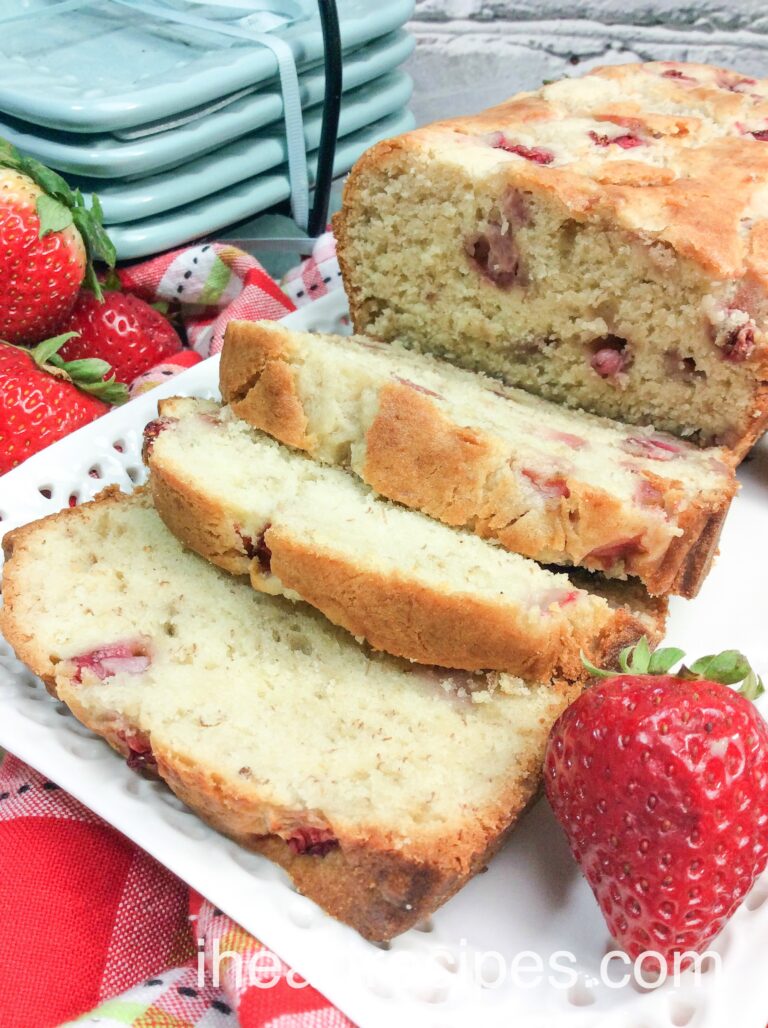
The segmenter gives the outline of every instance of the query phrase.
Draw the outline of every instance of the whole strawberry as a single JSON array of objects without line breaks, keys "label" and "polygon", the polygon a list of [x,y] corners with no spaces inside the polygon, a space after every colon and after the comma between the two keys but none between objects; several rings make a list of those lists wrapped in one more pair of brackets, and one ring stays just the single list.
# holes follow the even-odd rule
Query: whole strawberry
[{"label": "whole strawberry", "polygon": [[[650,950],[661,955],[669,970],[688,965],[693,951],[702,952],[734,912],[766,865],[768,854],[768,727],[750,700],[763,686],[736,650],[705,658],[674,675],[667,673],[683,655],[680,650],[664,649],[651,654],[645,639],[634,649],[621,653],[622,674],[592,671],[607,679],[584,693],[554,724],[545,757],[545,791],[615,939],[633,959]],[[744,679],[743,695],[727,687]]]},{"label": "whole strawberry", "polygon": [[109,404],[123,402],[127,397],[127,389],[112,378],[104,380],[110,369],[106,363],[100,360],[65,362],[56,353],[70,336],[63,335],[43,342],[31,350],[0,342],[0,474],[7,472],[44,447],[98,417],[109,409]]},{"label": "whole strawberry", "polygon": [[102,226],[101,210],[97,197],[93,198],[91,208],[87,208],[79,191],[72,191],[60,176],[35,160],[23,156],[5,140],[0,140],[0,337],[12,343],[35,343],[59,329],[72,307],[83,283],[100,295],[100,290],[91,262],[96,258],[114,266],[115,250]]},{"label": "whole strawberry", "polygon": [[83,290],[78,296],[73,310],[65,325],[66,330],[76,333],[62,348],[61,355],[65,360],[93,357],[108,361],[117,380],[129,384],[137,377],[180,350],[182,345],[179,337],[168,320],[158,311],[143,300],[129,293],[107,290],[103,295],[103,303],[89,291]]}]

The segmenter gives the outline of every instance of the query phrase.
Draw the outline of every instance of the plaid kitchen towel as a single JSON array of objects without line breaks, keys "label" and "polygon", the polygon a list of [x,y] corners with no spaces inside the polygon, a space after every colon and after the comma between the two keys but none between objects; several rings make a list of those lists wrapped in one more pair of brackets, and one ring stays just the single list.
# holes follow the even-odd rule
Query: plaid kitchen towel
[{"label": "plaid kitchen towel", "polygon": [[[59,1025],[90,1025],[111,1028],[350,1028],[351,1022],[275,954],[56,785],[8,753],[0,769],[0,1028],[54,1028]],[[119,271],[122,287],[147,299],[178,301],[189,341],[201,357],[219,352],[229,318],[276,319],[340,286],[333,239],[328,233],[317,242],[314,255],[287,276],[288,297],[254,258],[232,247],[215,243],[188,247]],[[166,377],[184,369],[183,364],[163,370]],[[222,952],[236,954],[240,959],[221,959]]]},{"label": "plaid kitchen towel", "polygon": [[151,302],[160,300],[180,305],[188,339],[192,348],[204,357],[216,354],[221,350],[226,323],[232,319],[259,320],[278,320],[297,308],[255,258],[232,246],[218,243],[207,243],[177,250],[120,270],[118,276],[123,289]]},{"label": "plaid kitchen towel", "polygon": [[111,827],[47,779],[9,754],[0,767],[0,979],[4,984],[0,998],[1,1028],[51,1028],[62,1023],[119,1028],[350,1028],[351,1022],[272,952]]}]

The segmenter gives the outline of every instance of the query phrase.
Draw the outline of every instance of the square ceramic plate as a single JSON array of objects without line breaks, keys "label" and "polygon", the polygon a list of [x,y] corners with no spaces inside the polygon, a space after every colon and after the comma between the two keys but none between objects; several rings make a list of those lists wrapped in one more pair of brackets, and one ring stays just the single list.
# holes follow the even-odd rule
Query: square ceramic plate
[{"label": "square ceramic plate", "polygon": [[[113,132],[169,117],[276,76],[277,60],[270,49],[246,38],[236,38],[207,29],[186,27],[171,20],[151,16],[116,1],[15,0],[0,5],[0,110],[27,121],[73,132]],[[284,0],[279,4],[256,0],[246,4],[241,1],[221,10],[223,28],[244,24],[246,9],[250,7],[249,25],[280,37],[290,45],[300,71],[323,56],[323,42],[315,0]],[[342,47],[346,52],[402,26],[412,14],[414,0],[337,0]],[[200,8],[174,0],[149,0],[155,8],[184,11],[199,17]],[[281,17],[272,13],[279,8],[289,13]],[[214,13],[203,9],[206,18]]]},{"label": "square ceramic plate", "polygon": [[[611,943],[597,906],[544,802],[534,808],[490,866],[424,924],[379,949],[296,893],[283,872],[260,856],[246,852],[199,821],[162,784],[139,779],[107,745],[77,723],[3,647],[0,659],[0,743],[61,785],[265,942],[364,1028],[510,1028],[724,1028],[766,1028],[768,984],[762,965],[768,942],[768,874],[761,879],[713,947],[723,965],[648,992],[631,984],[612,989],[600,979],[599,966]],[[48,448],[0,480],[0,527],[3,531],[67,506],[71,496],[82,502],[111,482],[128,491],[145,477],[139,454],[142,428],[155,415],[158,397],[176,393],[211,397],[217,395],[217,361],[214,357]],[[669,637],[692,654],[738,645],[764,675],[768,670],[768,641],[761,612],[768,566],[763,540],[768,486],[768,448],[760,447],[741,471],[743,488],[725,528],[720,559],[696,602],[674,601]],[[343,294],[335,292],[285,319],[285,324],[302,330],[338,331],[345,311]],[[512,962],[537,954],[547,969],[558,951],[567,953],[572,983],[559,973],[531,988]],[[608,973],[617,981],[626,969],[613,960]]]},{"label": "square ceramic plate", "polygon": [[[282,165],[265,173],[251,177],[195,201],[140,220],[111,225],[108,232],[122,261],[155,254],[214,232],[250,217],[288,199],[290,195],[290,182],[287,165]],[[334,176],[348,171],[361,154],[376,142],[410,130],[415,124],[412,114],[406,109],[398,111],[338,140],[334,163]],[[317,155],[316,151],[308,155],[310,186],[314,181]]]},{"label": "square ceramic plate", "polygon": [[[49,130],[0,114],[0,134],[29,155],[66,173],[110,179],[150,175],[203,155],[279,119],[284,108],[279,82],[271,81],[261,87],[225,97],[193,112],[186,112],[183,121],[171,119],[162,128],[155,122],[153,134],[141,135],[131,133],[88,135]],[[345,91],[354,89],[388,73],[406,60],[413,50],[414,40],[404,31],[400,30],[344,56],[343,82]],[[323,101],[325,85],[323,67],[319,66],[300,74],[299,80],[302,108],[308,108]]]},{"label": "square ceramic plate", "polygon": [[[272,130],[247,135],[219,148],[215,152],[186,162],[180,166],[154,175],[126,182],[100,182],[70,177],[70,185],[79,187],[89,202],[91,191],[97,192],[102,205],[105,223],[110,226],[116,223],[135,222],[205,198],[246,179],[251,179],[289,160],[284,127],[276,124]],[[411,99],[413,82],[405,72],[395,71],[343,95],[337,137],[341,140],[404,108]],[[320,104],[304,112],[303,125],[306,151],[311,152],[319,146],[323,112]]]}]

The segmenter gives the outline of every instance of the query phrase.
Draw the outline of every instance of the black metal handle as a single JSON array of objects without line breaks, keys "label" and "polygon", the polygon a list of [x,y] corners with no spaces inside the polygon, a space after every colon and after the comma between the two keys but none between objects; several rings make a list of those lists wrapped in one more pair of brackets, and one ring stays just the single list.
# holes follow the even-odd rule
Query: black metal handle
[{"label": "black metal handle", "polygon": [[325,93],[313,204],[309,217],[308,236],[316,237],[324,231],[327,221],[337,139],[343,80],[343,63],[338,14],[335,0],[318,0],[324,44]]}]

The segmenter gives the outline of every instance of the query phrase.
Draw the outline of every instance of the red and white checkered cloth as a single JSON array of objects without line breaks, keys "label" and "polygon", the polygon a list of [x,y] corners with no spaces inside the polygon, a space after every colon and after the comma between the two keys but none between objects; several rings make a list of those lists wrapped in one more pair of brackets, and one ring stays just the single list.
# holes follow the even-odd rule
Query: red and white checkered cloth
[{"label": "red and white checkered cloth", "polygon": [[[351,1022],[261,943],[61,789],[9,754],[0,765],[0,983],[0,1028],[48,1028],[71,1023],[116,1028],[348,1028]],[[196,350],[206,356],[221,349],[224,328],[229,318],[276,319],[340,285],[332,237],[326,234],[317,243],[314,256],[287,276],[287,297],[255,259],[231,247],[214,244],[186,248],[120,271],[123,286],[146,298],[181,300],[188,336]],[[240,961],[215,959],[226,950],[240,954]]]}]

